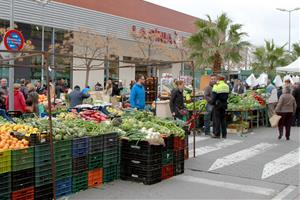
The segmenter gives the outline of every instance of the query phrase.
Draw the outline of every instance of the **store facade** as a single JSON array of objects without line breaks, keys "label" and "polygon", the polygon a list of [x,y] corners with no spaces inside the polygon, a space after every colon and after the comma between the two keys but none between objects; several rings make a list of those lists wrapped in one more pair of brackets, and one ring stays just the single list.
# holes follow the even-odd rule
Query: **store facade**
[{"label": "store facade", "polygon": [[[168,61],[181,60],[182,58],[177,47],[178,38],[187,37],[193,32],[191,27],[183,28],[179,22],[176,30],[176,23],[168,26],[172,28],[164,27],[168,24],[159,25],[160,21],[155,22],[155,18],[145,19],[144,23],[139,16],[127,16],[122,13],[118,14],[116,10],[100,7],[92,4],[96,2],[92,0],[85,0],[87,6],[78,5],[78,1],[66,0],[53,1],[44,7],[30,0],[17,0],[14,6],[14,15],[16,28],[23,33],[25,40],[30,40],[35,50],[43,50],[59,53],[59,49],[56,49],[57,44],[64,44],[64,40],[66,36],[71,34],[74,39],[73,47],[69,49],[70,53],[78,54],[77,52],[79,47],[76,43],[76,32],[82,28],[93,31],[105,39],[110,36],[115,37],[115,50],[109,53],[110,62],[102,62],[98,61],[92,64],[102,69],[90,71],[89,78],[89,85],[92,86],[98,82],[102,84],[109,78],[122,80],[126,86],[130,84],[130,80],[134,80],[137,73],[151,74],[151,70],[140,67],[124,68],[117,68],[121,65],[129,65],[118,61],[122,60],[126,60],[130,61],[134,60],[145,59],[145,54],[141,49],[138,42],[132,35],[136,33],[155,33],[157,43],[161,43],[161,49],[151,49],[152,52],[150,60],[162,61]],[[76,58],[63,59],[59,57],[52,56],[50,59],[50,65],[66,69],[51,72],[52,78],[57,79],[63,78],[69,82],[71,86],[77,85],[84,86],[85,83],[86,71],[72,71],[71,66],[76,67],[83,61]],[[196,20],[195,18],[164,8],[142,1],[137,1],[136,9],[154,9],[164,13],[166,17],[174,16],[174,21],[179,17],[188,18],[187,26],[192,26],[191,21]],[[16,80],[23,78],[30,80],[39,80],[42,76],[42,72],[40,68],[29,69],[20,67],[16,68],[15,77]],[[10,12],[10,0],[0,0],[0,26],[1,30],[9,27]],[[159,75],[165,72],[172,73],[175,77],[179,76],[181,68],[180,64],[165,67],[159,71]],[[28,65],[41,66],[42,61],[40,57],[36,57],[18,61],[18,65]],[[4,77],[8,78],[8,69],[1,67],[0,72],[0,78]],[[156,15],[155,12],[148,15]]]}]

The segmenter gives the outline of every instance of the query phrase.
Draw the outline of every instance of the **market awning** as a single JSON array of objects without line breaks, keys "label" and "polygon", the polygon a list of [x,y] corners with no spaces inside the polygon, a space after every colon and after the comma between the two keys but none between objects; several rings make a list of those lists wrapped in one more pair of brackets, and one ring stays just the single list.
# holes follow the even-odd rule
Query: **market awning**
[{"label": "market awning", "polygon": [[300,57],[297,58],[299,59],[297,59],[293,62],[287,66],[283,67],[280,67],[276,68],[277,73],[278,72],[281,72],[300,73]]}]

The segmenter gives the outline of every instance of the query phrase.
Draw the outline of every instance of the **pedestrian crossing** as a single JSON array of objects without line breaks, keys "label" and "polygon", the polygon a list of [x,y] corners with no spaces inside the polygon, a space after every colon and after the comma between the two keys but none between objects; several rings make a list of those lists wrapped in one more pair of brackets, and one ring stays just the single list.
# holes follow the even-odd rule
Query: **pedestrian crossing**
[{"label": "pedestrian crossing", "polygon": [[[201,160],[204,166],[201,167],[201,172],[202,170],[214,172],[217,170],[219,174],[219,169],[226,170],[230,171],[230,166],[233,166],[234,168],[242,171],[244,169],[237,169],[240,167],[245,167],[245,162],[250,160],[258,164],[257,165],[253,164],[247,167],[250,168],[258,168],[263,170],[259,172],[259,178],[262,180],[273,177],[282,173],[286,172],[290,169],[300,164],[300,147],[296,148],[295,147],[292,151],[280,153],[282,152],[280,150],[285,143],[279,143],[275,141],[271,142],[262,142],[254,144],[247,141],[247,138],[235,139],[227,139],[223,140],[217,139],[212,139],[208,137],[200,136],[196,136],[196,146],[195,151],[196,159]],[[189,152],[190,158],[193,158],[193,139],[191,136],[189,139],[189,146],[190,150]],[[275,154],[272,152],[277,152],[281,152]],[[261,158],[256,160],[257,156]],[[208,164],[204,162],[212,162]],[[231,151],[225,151],[229,149]],[[271,160],[269,159],[271,154]],[[267,158],[265,159],[260,159],[262,158]],[[244,164],[237,165],[241,163]],[[216,159],[216,155],[218,156]]]}]

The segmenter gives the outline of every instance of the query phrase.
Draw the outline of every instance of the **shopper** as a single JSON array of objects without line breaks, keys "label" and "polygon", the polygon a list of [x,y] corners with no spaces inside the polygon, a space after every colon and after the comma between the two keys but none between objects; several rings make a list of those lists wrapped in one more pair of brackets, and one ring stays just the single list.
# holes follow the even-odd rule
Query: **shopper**
[{"label": "shopper", "polygon": [[40,81],[37,81],[35,82],[36,92],[41,95],[45,94],[45,90]]},{"label": "shopper", "polygon": [[80,91],[80,88],[77,84],[74,88],[74,89],[69,95],[70,103],[70,107],[72,108],[83,103],[83,100],[90,97],[90,94],[88,93],[82,93],[84,92]]},{"label": "shopper", "polygon": [[296,82],[296,87],[293,92],[293,95],[296,101],[297,107],[295,115],[295,121],[294,119],[295,125],[295,126],[300,127],[300,82],[298,82],[297,84]]},{"label": "shopper", "polygon": [[55,88],[54,83],[53,85],[51,78],[49,81],[49,88],[50,94],[50,98],[53,99],[55,98]]},{"label": "shopper", "polygon": [[83,93],[87,93],[90,92],[90,86],[86,85],[86,86],[82,91]]},{"label": "shopper", "polygon": [[30,109],[30,111],[38,115],[39,115],[39,110],[38,106],[39,102],[39,97],[38,93],[37,93],[35,88],[32,84],[28,84],[27,86],[28,90],[28,95],[26,100],[26,104]]},{"label": "shopper", "polygon": [[138,75],[137,81],[132,88],[130,95],[130,104],[132,108],[137,108],[135,109],[143,110],[144,109],[146,105],[145,98],[145,87],[144,89],[145,78],[142,74]]},{"label": "shopper", "polygon": [[183,93],[184,87],[184,82],[181,80],[177,80],[175,84],[176,84],[176,88],[174,88],[171,92],[170,104],[170,108],[172,115],[174,118],[183,119],[183,116],[187,114],[183,112],[185,112],[184,97]]},{"label": "shopper", "polygon": [[56,98],[59,99],[61,98],[61,93],[64,93],[64,80],[63,79],[59,79],[57,82],[57,84],[55,86],[55,90]]},{"label": "shopper", "polygon": [[209,85],[205,88],[204,93],[204,98],[207,102],[206,109],[206,114],[204,116],[205,134],[206,135],[210,135],[210,127],[212,116],[213,109],[213,105],[211,104],[212,96],[212,91],[213,87],[216,83],[217,81],[217,77],[215,75],[211,75]]},{"label": "shopper", "polygon": [[[14,84],[14,111],[19,111],[23,113],[26,112],[26,104],[24,96],[20,90],[21,86],[20,84]],[[6,106],[7,110],[9,110],[9,98],[8,96]]]},{"label": "shopper", "polygon": [[98,82],[96,83],[94,89],[95,87],[95,91],[102,91],[103,89],[102,85]]},{"label": "shopper", "polygon": [[106,86],[105,90],[105,94],[109,96],[112,96],[113,85],[112,84],[112,80],[108,80]]},{"label": "shopper", "polygon": [[112,92],[111,96],[113,97],[116,96],[120,96],[121,92],[121,91],[123,88],[124,87],[119,87],[119,82],[118,81],[114,81],[112,87]]},{"label": "shopper", "polygon": [[20,82],[21,86],[20,90],[24,96],[25,100],[26,100],[28,95],[28,91],[27,84],[29,84],[29,82],[25,79],[21,79]]},{"label": "shopper", "polygon": [[229,93],[229,86],[225,83],[225,79],[223,76],[219,76],[219,80],[218,83],[213,86],[212,96],[212,100],[210,102],[213,106],[214,104],[213,121],[213,133],[210,135],[214,138],[219,138],[220,136],[221,131],[222,133],[222,138],[226,139],[227,135],[227,131],[225,115],[227,107],[227,101]]},{"label": "shopper", "polygon": [[6,110],[6,97],[3,91],[0,90],[0,109],[5,110]]},{"label": "shopper", "polygon": [[268,117],[271,118],[275,113],[275,108],[278,101],[278,96],[277,94],[278,92],[276,88],[269,79],[268,82],[269,83],[266,89],[267,99],[268,113]]},{"label": "shopper", "polygon": [[275,110],[277,114],[281,116],[281,118],[278,125],[279,133],[278,139],[281,139],[283,135],[283,129],[285,126],[286,133],[285,135],[287,140],[291,139],[290,138],[290,131],[293,118],[293,114],[295,113],[297,105],[296,106],[296,101],[294,97],[291,93],[291,87],[287,86],[286,85],[283,89],[283,93],[280,98]]},{"label": "shopper", "polygon": [[235,83],[233,87],[232,93],[235,94],[240,94],[238,95],[244,94],[246,93],[246,89],[242,82],[240,81],[242,80],[237,79],[235,82]]},{"label": "shopper", "polygon": [[2,81],[0,82],[1,86],[0,91],[2,91],[4,94],[5,95],[7,96],[8,94],[7,81],[8,80],[4,78],[0,80]]}]

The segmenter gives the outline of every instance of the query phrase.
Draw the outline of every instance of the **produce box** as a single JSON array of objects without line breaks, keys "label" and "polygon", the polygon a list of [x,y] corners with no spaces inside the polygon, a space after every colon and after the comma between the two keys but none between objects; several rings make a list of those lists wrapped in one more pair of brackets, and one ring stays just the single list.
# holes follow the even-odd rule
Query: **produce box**
[{"label": "produce box", "polygon": [[35,166],[35,186],[37,187],[45,185],[52,183],[52,173],[51,164],[45,164],[47,165]]},{"label": "produce box", "polygon": [[184,161],[180,161],[182,162],[175,162],[174,165],[174,176],[181,174],[185,173],[184,172]]},{"label": "produce box", "polygon": [[27,187],[29,188],[25,188],[14,192],[12,192],[11,197],[12,200],[34,200],[34,187]]},{"label": "produce box", "polygon": [[117,165],[113,166],[105,167],[103,169],[103,182],[106,183],[111,182],[118,179],[119,178],[119,174],[120,172],[118,168],[120,167]]},{"label": "produce box", "polygon": [[73,158],[81,157],[83,156],[87,156],[87,155],[89,151],[89,137],[85,137],[83,138],[74,138],[72,144],[72,154]]},{"label": "produce box", "polygon": [[14,172],[14,170],[11,174],[11,190],[14,191],[23,190],[21,189],[28,188],[34,186],[35,179],[34,168],[31,168],[23,170]]},{"label": "produce box", "polygon": [[63,160],[72,158],[72,141],[70,140],[63,140],[59,141],[55,141],[54,143],[54,147],[55,161],[63,161]]},{"label": "produce box", "polygon": [[67,158],[64,160],[60,161],[56,161],[56,180],[61,180],[59,179],[67,178],[72,176],[72,160],[71,158]]},{"label": "produce box", "polygon": [[119,146],[119,138],[118,133],[109,133],[104,135],[103,136],[104,143],[103,141],[104,148],[104,151],[113,149]]},{"label": "produce box", "polygon": [[51,155],[50,144],[43,144],[41,145],[36,145],[35,147],[35,151],[34,162],[35,166],[48,165],[52,164],[51,163]]},{"label": "produce box", "polygon": [[70,195],[72,192],[72,177],[69,177],[61,179],[57,181],[56,182],[56,197],[57,199],[62,197]]},{"label": "produce box", "polygon": [[53,190],[52,185],[53,187],[52,183],[49,184],[37,187],[35,187],[34,196],[35,194],[34,199],[37,200],[52,200],[53,198]]},{"label": "produce box", "polygon": [[98,168],[102,168],[103,166],[103,153],[96,153],[92,154],[89,154],[88,159],[88,166],[89,170],[92,170]]},{"label": "produce box", "polygon": [[89,188],[94,187],[100,186],[103,182],[103,169],[101,168],[97,168],[99,169],[90,170],[88,173],[88,186]]},{"label": "produce box", "polygon": [[73,175],[76,174],[83,173],[87,171],[88,171],[88,156],[81,156],[83,157],[73,158],[72,161],[72,167]]},{"label": "produce box", "polygon": [[168,151],[163,151],[162,160],[162,164],[164,165],[173,164],[173,150],[166,150]]},{"label": "produce box", "polygon": [[94,136],[89,138],[89,154],[100,153],[102,153],[104,149],[104,139],[103,135],[98,135],[100,136]]},{"label": "produce box", "polygon": [[78,173],[80,174],[73,175],[72,180],[72,192],[75,193],[80,192],[78,191],[83,191],[88,189],[88,172],[84,172],[82,173]]},{"label": "produce box", "polygon": [[9,150],[5,151],[0,152],[0,174],[10,172],[11,170],[11,151]]},{"label": "produce box", "polygon": [[11,151],[12,171],[17,171],[32,168],[34,167],[34,147],[30,147],[28,148],[16,150],[13,150]]},{"label": "produce box", "polygon": [[163,150],[173,150],[174,145],[173,147],[174,141],[174,137],[171,135],[172,136],[164,137],[164,141],[165,145],[164,144]]},{"label": "produce box", "polygon": [[177,137],[174,137],[174,150],[181,150],[185,148],[185,140],[181,138]]},{"label": "produce box", "polygon": [[174,168],[173,164],[168,164],[170,165],[166,165],[162,166],[162,174],[161,179],[164,180],[174,176]]},{"label": "produce box", "polygon": [[8,173],[4,173],[0,174],[0,199],[3,200],[10,199],[11,185],[11,173],[7,172]]},{"label": "produce box", "polygon": [[173,152],[173,162],[175,163],[176,162],[180,162],[184,161],[184,157],[185,159],[184,154],[184,149],[182,150],[178,150]]},{"label": "produce box", "polygon": [[118,147],[117,149],[109,150],[104,151],[103,156],[103,167],[107,167],[111,166],[118,165],[119,157],[120,155],[119,154]]}]

